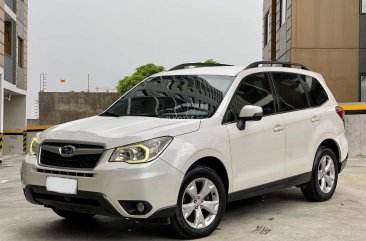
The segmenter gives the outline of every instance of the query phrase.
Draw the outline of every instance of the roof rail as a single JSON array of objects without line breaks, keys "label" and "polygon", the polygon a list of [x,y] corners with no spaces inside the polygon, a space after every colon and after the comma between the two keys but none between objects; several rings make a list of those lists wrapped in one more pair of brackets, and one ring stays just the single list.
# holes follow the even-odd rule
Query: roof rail
[{"label": "roof rail", "polygon": [[255,62],[246,67],[246,69],[257,68],[261,65],[281,65],[283,67],[292,68],[292,66],[296,66],[299,67],[304,70],[310,70],[307,67],[301,64],[288,62],[284,62],[270,61],[257,61],[259,62]]},{"label": "roof rail", "polygon": [[185,64],[181,64],[174,67],[170,69],[169,70],[169,71],[185,69],[189,67],[209,67],[226,66],[231,66],[233,65],[223,64],[218,64],[202,63],[183,63]]}]

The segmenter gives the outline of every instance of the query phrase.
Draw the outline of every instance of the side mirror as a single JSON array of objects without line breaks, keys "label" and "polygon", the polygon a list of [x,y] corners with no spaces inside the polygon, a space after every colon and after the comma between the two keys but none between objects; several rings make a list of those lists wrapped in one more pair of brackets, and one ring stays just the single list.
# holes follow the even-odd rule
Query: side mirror
[{"label": "side mirror", "polygon": [[245,129],[245,125],[247,121],[259,121],[262,119],[263,115],[263,111],[262,107],[250,105],[245,105],[241,110],[239,116],[239,120],[237,124],[237,128],[240,130],[244,130]]}]

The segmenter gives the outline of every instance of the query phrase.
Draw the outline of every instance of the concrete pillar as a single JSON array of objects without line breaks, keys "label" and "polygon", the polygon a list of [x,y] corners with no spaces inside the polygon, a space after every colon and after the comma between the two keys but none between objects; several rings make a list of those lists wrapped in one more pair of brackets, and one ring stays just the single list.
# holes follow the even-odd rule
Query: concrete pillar
[{"label": "concrete pillar", "polygon": [[14,131],[19,132],[13,135],[4,135],[4,155],[21,154],[23,153],[23,131],[26,127],[26,95],[19,95],[11,94],[10,99],[4,100],[4,129],[8,131]]}]

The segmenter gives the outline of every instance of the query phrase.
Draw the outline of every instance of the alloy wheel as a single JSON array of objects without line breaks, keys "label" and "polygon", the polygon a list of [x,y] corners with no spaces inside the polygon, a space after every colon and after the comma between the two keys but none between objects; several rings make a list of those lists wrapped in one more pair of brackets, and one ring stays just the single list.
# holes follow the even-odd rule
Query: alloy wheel
[{"label": "alloy wheel", "polygon": [[186,222],[188,223],[188,225],[195,229],[202,229],[208,226],[213,222],[216,217],[218,211],[219,205],[219,194],[217,188],[213,182],[206,178],[198,178],[191,182],[187,187],[183,195],[182,206],[182,213]]},{"label": "alloy wheel", "polygon": [[318,183],[320,190],[324,193],[328,193],[333,189],[335,178],[335,168],[333,159],[328,155],[324,155],[326,156],[323,156],[319,163],[318,168]]}]

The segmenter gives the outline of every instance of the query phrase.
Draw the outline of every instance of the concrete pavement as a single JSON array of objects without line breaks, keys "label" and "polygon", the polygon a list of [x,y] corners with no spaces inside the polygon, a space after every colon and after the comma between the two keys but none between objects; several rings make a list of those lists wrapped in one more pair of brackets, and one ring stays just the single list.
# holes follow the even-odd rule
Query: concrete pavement
[{"label": "concrete pavement", "polygon": [[[330,201],[322,203],[312,203],[305,200],[299,189],[293,188],[276,192],[271,194],[229,204],[224,220],[216,231],[210,236],[201,240],[292,240],[361,240],[366,240],[366,158],[353,158],[348,161],[348,166],[340,176],[337,190],[334,197]],[[168,227],[154,224],[137,224],[114,218],[97,216],[93,221],[86,223],[70,223],[58,217],[50,210],[37,205],[28,204],[23,195],[20,180],[19,169],[22,156],[6,160],[0,168],[0,241],[12,241],[25,240],[29,241],[58,240],[174,240],[168,231]]]}]

